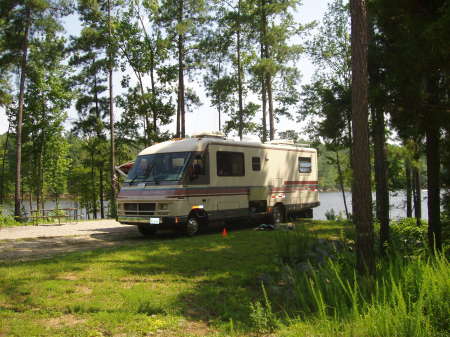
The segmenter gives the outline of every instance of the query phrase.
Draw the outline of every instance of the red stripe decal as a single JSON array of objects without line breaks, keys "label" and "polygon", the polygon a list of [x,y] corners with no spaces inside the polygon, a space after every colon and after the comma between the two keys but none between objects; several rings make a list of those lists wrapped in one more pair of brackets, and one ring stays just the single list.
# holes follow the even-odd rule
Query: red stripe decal
[{"label": "red stripe decal", "polygon": [[284,184],[287,185],[309,185],[318,184],[318,181],[285,181]]},{"label": "red stripe decal", "polygon": [[168,189],[160,190],[156,189],[140,190],[124,190],[120,192],[119,197],[124,196],[130,197],[131,196],[160,196],[171,197],[194,196],[223,195],[248,195],[248,188],[230,188],[200,188],[191,190],[189,189]]}]

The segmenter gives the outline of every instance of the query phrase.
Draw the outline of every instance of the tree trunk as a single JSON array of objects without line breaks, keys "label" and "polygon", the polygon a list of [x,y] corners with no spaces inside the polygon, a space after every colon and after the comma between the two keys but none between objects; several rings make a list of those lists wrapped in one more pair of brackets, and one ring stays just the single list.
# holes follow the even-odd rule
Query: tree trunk
[{"label": "tree trunk", "polygon": [[[179,132],[181,138],[185,138],[185,98],[184,75],[184,39],[182,34],[178,34],[178,71],[179,75],[178,82],[178,96],[179,116],[176,116],[180,119],[176,122],[181,126]],[[178,0],[178,23],[181,24],[183,20],[184,0]]]},{"label": "tree trunk", "polygon": [[176,138],[180,138],[180,94],[178,91],[177,105],[177,109],[176,126]]},{"label": "tree trunk", "polygon": [[36,169],[37,171],[36,178],[37,176],[36,187],[36,191],[35,189],[36,195],[36,207],[39,214],[39,212],[41,208],[40,204],[41,202],[42,180],[41,182],[42,170],[43,161],[42,154],[42,149],[38,154],[37,161],[37,165]]},{"label": "tree trunk", "polygon": [[153,130],[155,141],[157,141],[158,133],[157,121],[158,113],[157,115],[156,100],[156,86],[154,76],[154,54],[152,49],[150,57],[150,76],[151,82],[152,100],[151,104],[153,121]]},{"label": "tree trunk", "polygon": [[[220,94],[217,95],[218,109],[218,129],[220,133],[221,131],[221,118],[222,102]],[[219,60],[218,69],[217,80],[220,80],[221,70],[221,63]]]},{"label": "tree trunk", "polygon": [[428,232],[429,245],[432,250],[442,251],[442,246],[440,212],[440,153],[439,149],[440,135],[440,131],[439,127],[435,121],[429,121],[426,130],[426,146],[427,168],[428,209]]},{"label": "tree trunk", "polygon": [[97,219],[97,209],[96,200],[97,198],[95,184],[95,172],[94,157],[94,153],[92,150],[91,155],[91,171],[92,191],[92,196],[93,214],[93,218],[96,219]]},{"label": "tree trunk", "polygon": [[371,197],[369,151],[368,122],[368,79],[367,56],[367,17],[366,4],[365,0],[351,0],[352,78],[352,104],[353,158],[352,162],[353,172],[352,194],[353,216],[353,220],[356,226],[356,244],[357,266],[359,273],[364,274],[375,274],[374,250],[373,243],[374,242],[371,211]]},{"label": "tree trunk", "polygon": [[262,76],[261,82],[261,86],[262,106],[262,134],[263,132],[262,139],[263,143],[267,142],[267,111],[266,106],[267,102],[266,93],[265,81],[264,76]]},{"label": "tree trunk", "polygon": [[[264,72],[261,76],[261,82],[262,116],[262,133],[263,133],[262,137],[263,143],[267,142],[267,95],[265,75]],[[261,0],[260,7],[261,5],[261,31],[260,52],[260,56],[262,60],[266,57],[265,48],[266,42],[265,44],[266,37],[267,25],[267,21],[265,11],[265,0]]]},{"label": "tree trunk", "polygon": [[345,192],[343,178],[343,176],[340,161],[339,153],[338,150],[335,151],[336,155],[336,161],[338,172],[339,182],[344,204],[346,216],[347,219],[350,219],[348,210]]},{"label": "tree trunk", "polygon": [[33,213],[33,202],[32,198],[33,192],[32,194],[32,190],[30,187],[29,194],[29,201],[30,215],[34,214]]},{"label": "tree trunk", "polygon": [[44,179],[43,168],[40,173],[40,178],[39,176],[40,182],[40,191],[41,209],[44,210],[45,208],[45,201],[43,189],[44,181]]},{"label": "tree trunk", "polygon": [[376,216],[380,224],[380,251],[383,252],[385,247],[389,240],[389,194],[387,180],[386,150],[385,147],[385,123],[384,112],[379,108],[374,108],[373,114],[374,124],[374,144],[375,166],[376,194]]},{"label": "tree trunk", "polygon": [[270,140],[273,140],[275,137],[275,127],[274,114],[273,105],[272,84],[272,76],[271,74],[267,74],[266,78],[267,82],[266,81],[267,92],[269,116],[269,129],[270,127],[269,134]]},{"label": "tree trunk", "polygon": [[414,189],[414,211],[417,224],[419,227],[421,224],[422,213],[421,202],[421,186],[420,171],[418,167],[414,167],[413,169]]},{"label": "tree trunk", "polygon": [[351,113],[349,113],[347,117],[347,123],[348,141],[348,145],[350,162],[350,166],[352,166],[353,157],[352,152],[353,137],[352,134],[353,133],[352,128],[351,117]]},{"label": "tree trunk", "polygon": [[[273,104],[272,83],[272,76],[269,72],[266,75],[266,83],[267,97],[268,103],[269,125],[269,137],[272,141],[275,137],[275,128],[274,113]],[[268,45],[267,44],[265,49],[266,53],[266,58],[270,60],[270,54]]]},{"label": "tree trunk", "polygon": [[[9,123],[4,146],[2,162],[2,173],[0,183],[0,205],[4,204],[5,196],[4,188],[5,182],[5,169],[6,157],[8,152],[8,148],[10,132],[10,125]],[[7,108],[5,108],[5,113],[7,116]]]},{"label": "tree trunk", "polygon": [[238,10],[237,33],[237,44],[236,49],[237,55],[238,87],[238,97],[239,111],[238,120],[239,124],[238,129],[238,133],[240,140],[242,140],[243,134],[243,93],[242,76],[241,53],[241,45],[240,28],[241,0],[238,0]]},{"label": "tree trunk", "polygon": [[[112,36],[111,13],[111,4],[110,0],[108,0],[108,15],[109,37],[109,69],[109,104],[110,126],[110,186],[111,190],[110,199],[110,212],[112,217],[116,218],[117,214],[116,209],[116,195],[117,191],[116,187],[115,168],[115,144],[114,121],[114,116],[113,93],[113,58],[111,45],[112,43]],[[103,209],[103,203],[102,206],[102,218],[104,218]],[[103,201],[103,195],[102,197],[102,203]]]},{"label": "tree trunk", "polygon": [[262,90],[261,89],[262,99],[262,123],[263,143],[267,142],[267,106],[266,108],[267,100],[266,93],[265,82],[264,77],[261,82]]},{"label": "tree trunk", "polygon": [[411,164],[409,160],[406,160],[405,163],[406,186],[406,216],[409,218],[413,217],[412,216],[412,187],[411,174],[412,176],[411,169]]},{"label": "tree trunk", "polygon": [[103,163],[101,163],[99,167],[99,190],[100,208],[100,213],[101,219],[104,219],[104,188],[103,169]]},{"label": "tree trunk", "polygon": [[27,7],[26,23],[22,48],[22,53],[21,70],[19,90],[19,100],[17,117],[16,142],[16,167],[15,190],[15,215],[16,219],[21,219],[21,201],[22,197],[21,190],[21,172],[22,136],[24,101],[25,87],[25,83],[27,68],[27,61],[29,32],[31,23],[31,10]]}]

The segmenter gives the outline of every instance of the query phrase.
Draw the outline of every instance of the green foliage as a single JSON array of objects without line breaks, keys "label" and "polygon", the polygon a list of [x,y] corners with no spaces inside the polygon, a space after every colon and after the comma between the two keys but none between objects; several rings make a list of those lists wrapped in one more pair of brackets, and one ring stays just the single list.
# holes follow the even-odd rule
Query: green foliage
[{"label": "green foliage", "polygon": [[317,67],[314,80],[311,84],[303,86],[302,101],[302,107],[299,115],[299,119],[310,121],[308,128],[308,132],[313,139],[323,139],[326,144],[332,144],[336,147],[343,146],[349,148],[351,140],[351,94],[350,87],[351,83],[350,58],[350,17],[348,7],[342,0],[335,0],[330,3],[316,34],[309,42],[307,50]]},{"label": "green foliage", "polygon": [[269,333],[274,331],[279,325],[279,321],[275,314],[272,310],[272,306],[268,297],[267,293],[265,289],[264,284],[261,284],[262,291],[263,295],[263,301],[259,301],[250,304],[250,319],[258,333]]},{"label": "green foliage", "polygon": [[48,152],[45,158],[47,167],[44,174],[47,185],[48,191],[52,194],[57,197],[61,194],[66,190],[67,175],[69,163],[68,157],[68,144],[65,138],[55,138],[51,139],[49,143]]},{"label": "green foliage", "polygon": [[293,231],[284,231],[276,233],[276,241],[277,253],[279,258],[283,263],[290,264],[294,264],[298,262],[307,262],[311,252],[318,238],[316,234],[302,227],[298,228],[298,227]]},{"label": "green foliage", "polygon": [[336,220],[336,215],[334,209],[329,209],[331,210],[327,210],[325,213],[326,220],[332,221]]},{"label": "green foliage", "polygon": [[[352,256],[345,254],[345,250],[340,250],[327,261],[318,264],[309,258],[310,267],[305,269],[303,264],[291,264],[281,269],[281,273],[271,282],[265,283],[273,306],[282,308],[290,313],[286,325],[278,335],[283,336],[307,335],[312,336],[346,336],[350,335],[361,336],[444,336],[449,326],[450,273],[449,262],[442,254],[434,258],[424,255],[411,259],[395,254],[379,263],[376,279],[359,278],[354,271],[354,261]],[[312,239],[307,233],[303,238],[297,238],[302,242],[307,242]],[[278,250],[279,256],[284,256],[285,250]],[[316,240],[312,245],[325,245]],[[299,233],[292,233],[293,237],[298,237]],[[295,260],[293,256],[288,260]],[[282,283],[282,287],[276,285]]]},{"label": "green foliage", "polygon": [[396,253],[404,255],[417,255],[427,248],[427,225],[424,221],[421,226],[418,226],[415,218],[406,218],[396,221],[392,221],[390,225],[390,238],[389,249]]},{"label": "green foliage", "polygon": [[[167,125],[176,111],[171,97],[172,91],[171,87],[177,76],[176,69],[171,63],[167,62],[171,48],[171,40],[163,35],[163,30],[156,24],[156,19],[159,12],[159,8],[151,6],[145,1],[131,1],[128,7],[117,16],[114,33],[119,47],[118,54],[121,59],[121,69],[131,68],[136,81],[134,85],[129,74],[123,76],[122,87],[128,91],[116,98],[118,106],[124,109],[121,116],[121,120],[118,126],[119,137],[127,136],[135,142],[148,146],[154,142],[160,142],[164,136],[160,130],[160,126]],[[143,137],[139,133],[143,128]],[[150,86],[145,85],[149,82]]]},{"label": "green foliage", "polygon": [[0,206],[0,228],[3,227],[17,226],[21,225],[21,223],[16,221],[15,220],[13,216],[6,214],[1,205]]}]

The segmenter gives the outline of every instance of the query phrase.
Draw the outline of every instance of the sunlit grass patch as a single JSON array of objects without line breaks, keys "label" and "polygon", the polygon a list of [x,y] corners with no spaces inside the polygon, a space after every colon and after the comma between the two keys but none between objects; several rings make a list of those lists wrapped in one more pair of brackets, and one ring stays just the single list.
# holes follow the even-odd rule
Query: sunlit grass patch
[{"label": "sunlit grass patch", "polygon": [[23,336],[25,331],[40,336],[97,336],[124,335],[143,336],[151,333],[172,336],[228,335],[229,321],[236,322],[233,329],[245,332],[248,327],[249,304],[258,296],[258,283],[256,279],[259,274],[274,270],[274,256],[273,233],[248,230],[231,231],[226,239],[217,233],[190,238],[179,237],[165,238],[138,242],[132,246],[73,253],[47,260],[0,265],[0,312],[1,332],[7,335]]}]

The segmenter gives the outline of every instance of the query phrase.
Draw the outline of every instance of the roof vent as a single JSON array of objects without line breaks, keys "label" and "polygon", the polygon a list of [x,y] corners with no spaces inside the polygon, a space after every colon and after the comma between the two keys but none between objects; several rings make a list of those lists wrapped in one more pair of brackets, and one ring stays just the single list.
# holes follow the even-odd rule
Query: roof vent
[{"label": "roof vent", "polygon": [[281,139],[276,139],[275,140],[271,140],[267,143],[269,144],[280,145],[294,145],[294,141],[293,140]]},{"label": "roof vent", "polygon": [[200,138],[198,139],[205,138],[213,138],[222,139],[226,139],[225,135],[223,133],[219,132],[202,132],[200,133],[194,134],[193,133],[192,138]]},{"label": "roof vent", "polygon": [[277,140],[272,140],[268,142],[267,143],[267,144],[278,145],[289,145],[299,147],[309,147],[309,144],[302,144],[294,143],[294,141],[293,140],[285,139],[275,139]]}]

